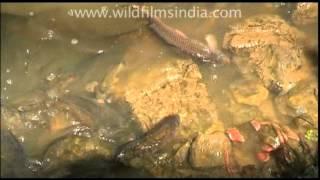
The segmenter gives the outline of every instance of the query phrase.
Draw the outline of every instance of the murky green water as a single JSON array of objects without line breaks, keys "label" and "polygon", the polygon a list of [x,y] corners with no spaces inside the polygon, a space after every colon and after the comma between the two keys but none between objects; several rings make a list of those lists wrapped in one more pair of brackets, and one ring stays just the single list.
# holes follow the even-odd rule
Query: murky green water
[{"label": "murky green water", "polygon": [[[5,4],[1,4],[1,105],[5,106],[28,98],[38,90],[47,89],[49,78],[73,74],[76,79],[67,89],[71,95],[95,99],[94,95],[86,91],[86,85],[93,81],[101,82],[108,73],[113,71],[120,63],[134,62],[136,68],[144,68],[154,62],[172,58],[187,58],[183,54],[165,43],[153,32],[149,29],[145,20],[120,18],[121,19],[77,18],[67,15],[68,10],[78,8],[98,8],[106,4]],[[209,18],[205,19],[197,18],[182,18],[162,19],[167,24],[178,29],[193,38],[203,42],[206,34],[213,34],[217,37],[218,47],[222,49],[222,44],[225,33],[230,31],[229,27],[234,24],[254,15],[265,14],[277,14],[292,25],[291,16],[296,4],[288,3],[258,3],[254,4],[250,3],[157,3],[148,5],[161,8],[170,8],[176,6],[180,8],[190,8],[195,5],[208,10],[220,8],[229,9],[240,9],[242,13],[242,18]],[[208,89],[208,93],[218,108],[218,116],[226,128],[241,124],[242,120],[257,116],[243,105],[238,118],[236,113],[230,109],[230,96],[226,95],[232,83],[244,78],[235,64],[212,67],[195,61],[198,65],[204,81]],[[107,147],[112,149],[143,133],[131,120],[132,114],[129,107],[121,103],[113,102],[109,105],[100,105],[107,110],[106,115],[94,116],[94,125],[90,128],[103,129],[116,135],[107,137],[114,139],[115,143],[103,142],[100,148]],[[76,163],[71,166],[71,173],[66,173],[62,170],[50,170],[43,176],[94,177],[147,176],[149,175],[137,169],[125,167],[108,159],[103,160],[107,157],[93,154]],[[36,125],[32,128],[23,127],[15,132],[19,135],[18,139],[26,151],[26,156],[31,155],[35,152],[39,152],[46,148],[47,144],[38,144],[33,142],[36,136],[47,136],[54,139],[55,135],[48,135],[47,130],[40,129],[41,125]],[[313,40],[318,38],[318,23],[307,26],[301,26],[297,28],[306,33],[308,38]],[[39,167],[45,166],[45,161],[37,156],[31,158],[35,163],[29,166],[38,176]],[[79,103],[83,109],[90,112],[101,113],[93,108],[84,101]],[[310,66],[311,75],[314,82],[317,77],[317,63],[316,66]],[[127,4],[107,4],[110,8],[119,9],[123,8]],[[272,106],[266,105],[265,113],[274,113]],[[276,118],[279,115],[269,114],[269,119]],[[274,96],[269,94],[268,98],[272,104]],[[311,62],[318,60],[310,58]],[[115,132],[118,127],[120,132]],[[65,141],[66,147],[69,141]],[[82,145],[76,145],[79,149]],[[242,113],[246,110],[250,112]],[[318,45],[316,41],[316,50]]]}]

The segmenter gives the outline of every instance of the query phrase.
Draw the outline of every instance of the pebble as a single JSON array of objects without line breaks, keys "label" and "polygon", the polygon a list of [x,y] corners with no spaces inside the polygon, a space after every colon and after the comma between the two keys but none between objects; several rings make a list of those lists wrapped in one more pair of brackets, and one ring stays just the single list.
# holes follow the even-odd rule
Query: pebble
[{"label": "pebble", "polygon": [[6,82],[8,85],[12,85],[12,80],[11,79],[7,79]]}]

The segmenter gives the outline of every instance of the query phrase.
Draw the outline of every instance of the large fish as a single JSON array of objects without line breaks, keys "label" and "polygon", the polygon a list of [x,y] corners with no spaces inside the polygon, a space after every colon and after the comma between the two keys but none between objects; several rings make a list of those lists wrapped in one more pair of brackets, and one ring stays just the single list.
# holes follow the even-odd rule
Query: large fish
[{"label": "large fish", "polygon": [[167,43],[179,49],[185,53],[200,60],[204,62],[209,62],[226,64],[230,63],[229,57],[224,54],[213,45],[215,40],[213,36],[207,37],[206,39],[209,45],[208,46],[196,40],[192,39],[187,36],[182,32],[169,26],[160,20],[158,17],[150,16],[143,10],[143,6],[136,5],[132,5],[133,8],[138,9],[144,13],[144,17],[148,17],[149,22],[150,24],[150,28],[160,37]]},{"label": "large fish", "polygon": [[134,158],[148,159],[148,157],[153,158],[156,154],[155,152],[161,149],[170,144],[174,144],[176,138],[176,131],[179,126],[180,122],[180,117],[177,115],[170,115],[165,117],[158,123],[149,131],[139,138],[133,141],[131,141],[121,146],[116,154],[116,160],[126,164],[130,163],[130,160]]}]

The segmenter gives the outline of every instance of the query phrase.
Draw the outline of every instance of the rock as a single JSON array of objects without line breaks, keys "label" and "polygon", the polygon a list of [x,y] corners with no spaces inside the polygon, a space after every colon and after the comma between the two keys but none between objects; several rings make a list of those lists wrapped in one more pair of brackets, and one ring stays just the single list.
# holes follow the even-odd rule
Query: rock
[{"label": "rock", "polygon": [[296,8],[293,13],[292,15],[292,19],[295,24],[300,25],[304,25],[317,22],[318,14],[318,4],[316,3],[300,2],[302,3],[297,3]]},{"label": "rock", "polygon": [[284,94],[294,87],[300,80],[305,79],[308,75],[306,67],[306,59],[302,51],[301,47],[297,46],[299,41],[304,38],[304,34],[291,26],[285,21],[278,16],[272,15],[259,15],[247,19],[231,27],[231,31],[227,33],[224,38],[223,47],[236,54],[235,61],[242,73],[259,77],[266,88],[277,94]]},{"label": "rock", "polygon": [[187,163],[189,155],[189,148],[191,147],[191,143],[189,141],[187,142],[180,147],[174,157],[175,162],[178,167],[185,165]]},{"label": "rock", "polygon": [[202,134],[198,136],[192,144],[191,147],[190,164],[195,168],[209,168],[223,166],[224,164],[224,150],[228,150],[232,147],[231,146],[230,142],[223,132],[217,132],[213,134]]},{"label": "rock", "polygon": [[244,104],[240,104],[236,102],[235,101],[235,100],[231,98],[229,103],[227,107],[228,107],[228,112],[230,112],[233,118],[232,119],[232,125],[237,126],[248,122],[254,119],[258,119],[263,117],[263,115],[259,107],[246,105]]},{"label": "rock", "polygon": [[96,139],[84,137],[74,136],[72,137],[68,137],[50,146],[46,151],[43,158],[43,163],[41,173],[50,176],[57,174],[65,168],[65,167],[92,156],[99,156],[102,158],[109,160],[112,158],[112,151],[113,147],[109,144],[104,143]]},{"label": "rock", "polygon": [[304,128],[318,128],[318,102],[317,97],[315,93],[315,89],[317,88],[317,83],[313,80],[307,80],[302,82],[296,87],[286,95],[277,97],[275,100],[276,102],[276,107],[282,115],[291,118],[289,119],[294,119],[298,128],[306,129]]},{"label": "rock", "polygon": [[264,101],[268,98],[268,90],[264,88],[265,87],[258,82],[254,81],[249,81],[243,80],[245,81],[241,81],[233,83],[232,82],[232,86],[230,88],[232,92],[232,94],[236,101],[239,103],[245,104],[253,106],[258,106]]},{"label": "rock", "polygon": [[180,133],[187,137],[198,131],[203,132],[217,120],[216,108],[209,98],[205,83],[200,82],[202,77],[196,64],[195,64],[190,60],[168,59],[160,59],[162,60],[148,65],[148,68],[138,67],[133,70],[133,67],[129,66],[120,65],[111,78],[106,78],[102,84],[103,85],[110,88],[108,90],[116,96],[121,98],[128,102],[132,108],[133,112],[142,128],[144,132],[148,131],[164,117],[171,114],[179,114],[181,121]]}]

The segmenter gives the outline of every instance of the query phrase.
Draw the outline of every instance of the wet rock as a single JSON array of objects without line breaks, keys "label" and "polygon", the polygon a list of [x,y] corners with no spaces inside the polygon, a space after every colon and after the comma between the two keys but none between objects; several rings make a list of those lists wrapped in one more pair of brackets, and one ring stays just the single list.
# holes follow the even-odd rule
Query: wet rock
[{"label": "wet rock", "polygon": [[233,96],[238,103],[240,103],[253,106],[258,106],[264,101],[268,98],[268,90],[264,88],[264,86],[258,82],[246,80],[243,80],[238,82],[232,83],[232,84],[230,88]]},{"label": "wet rock", "polygon": [[[109,161],[112,157],[112,146],[106,143],[102,143],[97,139],[75,136],[71,137],[68,137],[50,146],[46,151],[43,157],[43,163],[41,171],[42,174],[53,176],[51,175],[58,174],[64,171],[69,171],[65,168],[70,165],[82,160],[88,158],[92,156],[99,156]],[[63,172],[63,176],[68,174],[70,172]],[[58,176],[62,177],[62,174]]]},{"label": "wet rock", "polygon": [[224,150],[228,150],[232,147],[231,146],[230,142],[223,132],[217,132],[213,134],[207,134],[199,135],[192,144],[191,148],[190,161],[191,165],[195,168],[210,168],[214,167],[223,166],[225,161],[224,160]]},{"label": "wet rock", "polygon": [[318,14],[318,4],[316,3],[300,2],[302,3],[297,3],[296,8],[292,15],[292,19],[295,24],[300,25],[304,25],[317,22]]},{"label": "wet rock", "polygon": [[188,141],[179,148],[174,157],[174,159],[176,166],[181,167],[181,166],[185,166],[188,162],[189,152],[190,146],[191,148],[191,143]]},{"label": "wet rock", "polygon": [[318,128],[318,102],[317,97],[314,92],[317,87],[316,81],[310,80],[309,81],[305,81],[301,83],[286,95],[284,96],[280,96],[275,99],[276,103],[276,107],[279,111],[283,115],[294,121],[298,128],[306,129],[307,128]]},{"label": "wet rock", "polygon": [[200,82],[202,77],[196,64],[189,60],[182,60],[169,58],[153,63],[149,63],[147,68],[140,66],[134,69],[130,66],[126,66],[122,63],[112,76],[105,79],[101,86],[109,87],[108,91],[112,92],[116,97],[123,99],[129,103],[138,122],[141,126],[144,132],[148,131],[152,128],[164,117],[171,114],[179,114],[181,121],[181,126],[179,130],[181,134],[187,137],[198,131],[204,131],[217,120],[216,108],[209,98],[205,83]]},{"label": "wet rock", "polygon": [[254,119],[258,119],[263,117],[263,114],[258,106],[247,105],[243,103],[238,103],[231,93],[226,94],[230,97],[230,99],[227,107],[228,107],[227,111],[231,113],[232,117],[232,124],[233,126],[237,126],[248,122]]},{"label": "wet rock", "polygon": [[224,40],[223,47],[229,50],[235,54],[234,60],[243,74],[258,76],[266,88],[277,94],[284,94],[292,88],[301,80],[307,76],[307,72],[305,68],[305,58],[301,48],[298,44],[299,40],[303,39],[304,34],[290,25],[278,16],[272,15],[259,15],[246,19],[246,20],[231,27],[231,31],[225,35]]}]

